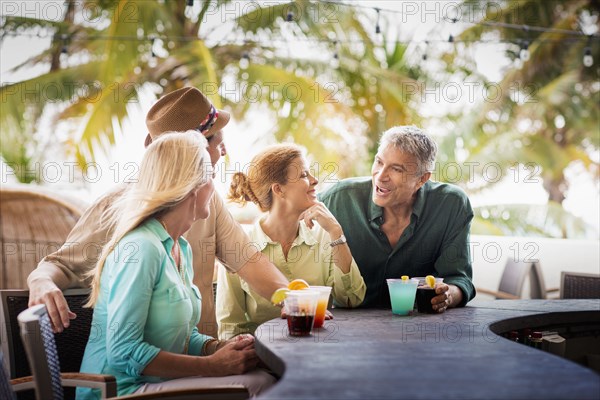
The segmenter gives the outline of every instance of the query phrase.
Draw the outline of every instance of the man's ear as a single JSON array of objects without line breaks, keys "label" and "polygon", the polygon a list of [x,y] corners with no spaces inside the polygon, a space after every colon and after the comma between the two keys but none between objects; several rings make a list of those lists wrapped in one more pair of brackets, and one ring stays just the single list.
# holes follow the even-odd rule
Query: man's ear
[{"label": "man's ear", "polygon": [[430,171],[426,171],[421,177],[419,183],[419,188],[425,184],[430,178],[431,177],[431,173]]}]

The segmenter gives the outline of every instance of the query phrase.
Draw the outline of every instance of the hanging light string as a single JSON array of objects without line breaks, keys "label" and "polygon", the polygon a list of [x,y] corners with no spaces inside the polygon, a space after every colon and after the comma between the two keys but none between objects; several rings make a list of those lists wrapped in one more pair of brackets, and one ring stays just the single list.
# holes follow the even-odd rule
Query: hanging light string
[{"label": "hanging light string", "polygon": [[[533,31],[543,33],[553,33],[576,36],[582,37],[586,37],[591,36],[580,31],[555,28],[550,28],[535,26],[514,24],[498,22],[484,21],[472,24],[481,25],[493,27],[500,27],[510,29],[529,31]],[[595,37],[600,39],[600,36],[596,34],[597,35],[590,35]]]},{"label": "hanging light string", "polygon": [[[125,41],[148,42],[154,39],[159,39],[165,41],[182,42],[205,41],[206,39],[198,37],[184,36],[170,36],[157,34],[134,36],[112,35],[91,35],[83,36],[59,34],[41,34],[22,32],[15,32],[5,31],[0,36],[40,38],[51,38],[63,40],[65,36],[69,42],[77,42],[97,40],[116,41]],[[405,44],[458,43],[515,43],[515,41],[527,41],[527,38],[499,39],[458,39],[452,36],[452,40],[442,39],[430,39],[416,40],[414,39],[390,41],[389,43]],[[579,42],[586,39],[590,45],[592,40],[599,40],[600,36],[596,35],[580,35],[586,38],[577,37],[569,38],[552,38],[536,39],[536,42]],[[263,45],[266,43],[288,42],[281,39],[255,40],[242,39],[234,39],[227,41],[220,41],[218,45],[225,45],[246,43],[256,45]],[[331,43],[331,40],[326,38],[294,37],[294,41],[302,42],[325,43]],[[346,44],[371,42],[370,40],[360,39],[337,39],[338,42]]]},{"label": "hanging light string", "polygon": [[[554,33],[579,37],[579,38],[600,39],[600,34],[586,34],[579,30],[573,30],[554,28],[490,21],[484,21],[474,22],[461,20],[460,18],[450,18],[446,21],[453,23],[461,22],[466,24],[479,25],[498,28],[513,29],[527,32]],[[403,11],[350,3],[327,0],[317,0],[315,3],[327,4],[374,11],[376,15],[375,33],[381,33],[380,16],[382,12],[390,14],[405,14]],[[131,36],[120,36],[102,37],[93,35],[88,37],[91,40],[101,39],[108,40],[149,40],[145,37]],[[165,40],[183,41],[204,40],[200,38],[156,36],[158,38]],[[3,31],[0,35],[19,36],[27,36],[27,32],[13,32]],[[482,42],[480,40],[458,40],[451,35],[453,39],[447,42],[464,43]],[[294,21],[295,16],[292,10],[288,10],[284,19],[288,22]],[[194,0],[186,0],[186,5],[191,8],[194,4]],[[397,43],[404,43],[425,42],[421,41],[408,40],[410,41],[397,41]],[[36,36],[41,38],[55,35],[41,35],[37,34]],[[323,39],[324,43],[329,39]],[[558,40],[567,40],[563,38]],[[513,40],[521,40],[517,38]]]},{"label": "hanging light string", "polygon": [[[447,40],[428,39],[424,40],[402,40],[388,41],[388,44],[401,44],[405,45],[425,43],[425,51],[421,59],[427,60],[427,47],[432,43],[449,43],[453,44],[464,43],[515,43],[520,46],[519,57],[522,61],[528,61],[530,56],[528,48],[531,43],[530,32],[553,33],[570,36],[566,38],[538,37],[535,41],[539,43],[550,42],[575,42],[583,40],[588,40],[584,51],[583,62],[585,66],[591,66],[593,62],[591,46],[592,40],[596,41],[600,39],[600,34],[586,34],[581,31],[489,21],[472,22],[459,20],[461,18],[453,18],[448,21],[454,24],[458,22],[488,27],[521,30],[525,37],[508,39],[458,39],[450,34]],[[21,36],[43,38],[51,37],[62,42],[61,52],[65,55],[68,51],[68,44],[74,42],[97,40],[132,41],[145,41],[151,43],[153,57],[155,56],[153,48],[156,40],[160,39],[166,42],[181,42],[204,41],[204,39],[199,37],[156,35],[125,36],[89,35],[84,37],[64,34],[33,34],[21,31],[13,32],[3,29],[0,33],[0,39],[6,36]],[[381,35],[380,17],[382,12],[394,14],[405,14],[403,11],[327,0],[319,0],[318,3],[376,11],[375,35]],[[334,58],[339,58],[337,47],[341,44],[365,43],[370,41],[363,39],[348,39],[342,40],[337,38],[335,42],[335,51]],[[331,44],[331,40],[323,38],[295,37],[293,41],[302,42]],[[249,40],[243,39],[244,44],[263,48],[272,48],[275,46],[265,46],[264,41]],[[241,44],[239,39],[229,41],[219,41],[218,46]],[[289,9],[284,20],[289,23],[294,21],[296,15]],[[194,7],[194,0],[187,0],[185,4],[189,7]],[[268,39],[268,44],[275,45],[279,40]],[[247,62],[249,57],[246,51],[243,63]],[[280,42],[285,45],[289,45],[288,39]]]}]

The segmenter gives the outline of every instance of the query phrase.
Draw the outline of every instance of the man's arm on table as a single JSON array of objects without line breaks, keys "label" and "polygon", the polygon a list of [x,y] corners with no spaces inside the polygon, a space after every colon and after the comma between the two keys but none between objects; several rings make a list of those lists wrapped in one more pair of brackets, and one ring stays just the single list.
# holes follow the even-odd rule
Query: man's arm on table
[{"label": "man's arm on table", "polygon": [[272,295],[277,289],[287,287],[289,282],[282,272],[273,265],[264,254],[257,252],[238,272],[239,276],[247,282],[253,290],[266,299],[270,300]]},{"label": "man's arm on table", "polygon": [[69,326],[69,321],[77,316],[69,310],[68,305],[61,291],[73,287],[86,287],[85,274],[93,269],[95,265],[108,236],[107,230],[101,228],[101,216],[107,206],[114,198],[116,192],[111,192],[89,207],[70,232],[65,243],[60,249],[42,259],[35,270],[29,275],[27,282],[30,290],[29,301],[29,306],[37,304],[45,304],[54,330],[60,332]]}]

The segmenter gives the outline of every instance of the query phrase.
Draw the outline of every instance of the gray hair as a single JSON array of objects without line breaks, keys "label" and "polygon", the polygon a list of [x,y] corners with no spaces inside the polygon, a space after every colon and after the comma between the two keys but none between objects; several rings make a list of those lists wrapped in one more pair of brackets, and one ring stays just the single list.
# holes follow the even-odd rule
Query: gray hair
[{"label": "gray hair", "polygon": [[395,146],[398,150],[416,157],[418,165],[417,173],[421,175],[428,171],[433,170],[438,147],[436,143],[427,133],[416,126],[399,126],[393,127],[384,132],[381,137],[378,150],[380,151],[390,145]]}]

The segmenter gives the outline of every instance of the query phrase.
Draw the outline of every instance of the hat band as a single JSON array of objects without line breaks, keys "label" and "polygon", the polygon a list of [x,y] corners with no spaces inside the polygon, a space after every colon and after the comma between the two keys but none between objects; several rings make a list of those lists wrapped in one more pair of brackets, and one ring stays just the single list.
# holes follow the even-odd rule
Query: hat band
[{"label": "hat band", "polygon": [[200,133],[204,134],[212,128],[216,122],[218,118],[218,112],[213,105],[211,105],[211,109],[208,115],[207,116],[200,124],[195,130],[199,131]]}]

